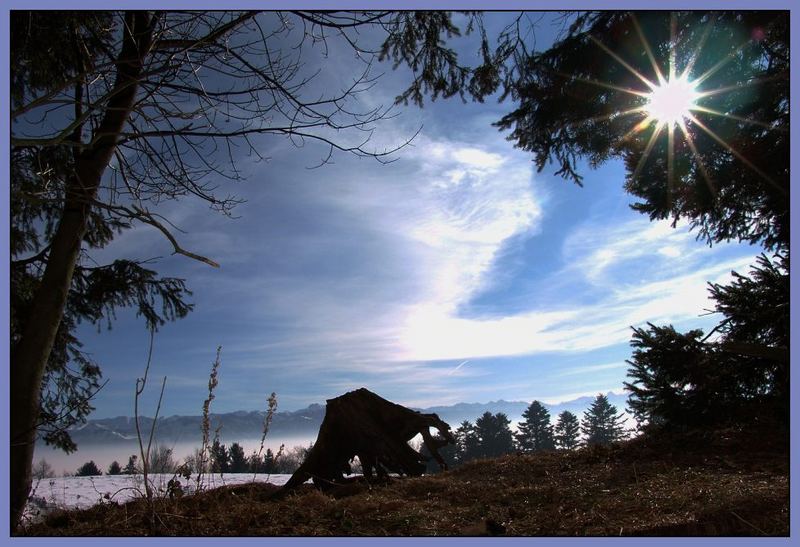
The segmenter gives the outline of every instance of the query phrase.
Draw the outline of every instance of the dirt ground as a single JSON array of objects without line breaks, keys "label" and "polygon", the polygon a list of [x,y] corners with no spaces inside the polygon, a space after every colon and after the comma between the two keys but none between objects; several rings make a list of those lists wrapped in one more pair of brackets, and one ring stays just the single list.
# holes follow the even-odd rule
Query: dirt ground
[{"label": "dirt ground", "polygon": [[349,484],[325,494],[306,484],[281,500],[271,497],[279,487],[261,483],[221,488],[174,500],[159,499],[150,506],[142,499],[124,504],[102,504],[87,510],[54,513],[46,521],[27,527],[21,534],[31,536],[479,536],[789,536],[789,464],[788,433],[769,433],[756,429],[675,436],[641,437],[609,447],[591,447],[572,452],[509,455],[496,459],[471,462],[452,471],[416,478],[397,478],[384,485]]}]

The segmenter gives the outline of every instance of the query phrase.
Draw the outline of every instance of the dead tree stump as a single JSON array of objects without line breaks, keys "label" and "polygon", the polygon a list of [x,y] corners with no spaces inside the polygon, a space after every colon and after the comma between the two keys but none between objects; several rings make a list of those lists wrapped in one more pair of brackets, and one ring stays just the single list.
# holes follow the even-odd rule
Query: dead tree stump
[{"label": "dead tree stump", "polygon": [[[409,446],[408,441],[418,434],[422,435],[424,444],[443,469],[447,467],[437,449],[455,441],[450,431],[450,426],[435,414],[424,414],[386,400],[364,388],[356,390],[327,401],[326,413],[316,441],[303,463],[284,486],[282,492],[287,492],[311,478],[317,488],[324,489],[344,482],[344,473],[350,471],[350,463],[355,456],[359,457],[366,479],[371,480],[375,471],[379,477],[386,477],[389,472],[412,476],[420,476],[426,468],[426,458]],[[439,431],[438,437],[433,437],[430,432],[431,426]]]}]

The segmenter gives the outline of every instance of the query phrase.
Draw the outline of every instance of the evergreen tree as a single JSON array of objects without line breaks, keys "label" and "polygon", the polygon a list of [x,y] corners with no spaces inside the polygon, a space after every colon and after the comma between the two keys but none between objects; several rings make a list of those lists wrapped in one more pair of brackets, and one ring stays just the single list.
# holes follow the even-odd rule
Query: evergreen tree
[{"label": "evergreen tree", "polygon": [[[498,122],[498,127],[511,130],[510,138],[518,147],[531,152],[540,170],[554,162],[560,175],[581,184],[580,160],[593,167],[618,157],[627,165],[626,190],[641,200],[632,207],[654,219],[686,219],[708,243],[735,240],[789,249],[789,21],[781,14],[765,11],[729,11],[639,12],[605,11],[578,13],[562,37],[547,50],[530,52],[512,67],[517,76],[508,80],[507,93],[518,105]],[[699,78],[697,92],[716,91],[698,100],[700,107],[673,132],[660,120],[647,119],[648,93],[653,90],[642,79],[660,84],[654,63],[665,78],[672,67],[678,74],[690,67],[689,82]],[[736,149],[735,154],[714,136]]]},{"label": "evergreen tree", "polygon": [[265,465],[264,464],[264,457],[259,455],[255,450],[251,455],[247,457],[247,471],[251,473],[263,473]]},{"label": "evergreen tree", "polygon": [[[629,404],[635,418],[642,425],[660,426],[670,424],[707,423],[706,417],[720,405],[723,394],[704,393],[711,385],[716,392],[730,376],[723,375],[714,380],[711,376],[715,375],[711,365],[711,351],[702,342],[703,331],[697,329],[680,334],[672,326],[660,327],[648,323],[648,329],[641,328],[635,329],[631,345],[635,348],[627,375],[634,380],[624,386],[630,391]],[[724,391],[729,394],[735,386],[728,386]]]},{"label": "evergreen tree", "polygon": [[780,254],[774,261],[761,254],[749,277],[733,272],[733,281],[728,285],[710,284],[711,297],[716,303],[715,310],[724,316],[724,320],[711,332],[719,332],[719,338],[711,343],[700,329],[681,333],[671,326],[661,327],[649,323],[647,328],[635,328],[631,344],[634,349],[628,374],[631,381],[624,386],[631,392],[629,406],[642,426],[673,427],[702,427],[753,420],[754,414],[774,416],[788,422],[789,398],[789,276],[788,257]]},{"label": "evergreen tree", "polygon": [[510,421],[507,416],[503,413],[492,414],[488,411],[476,420],[474,429],[478,444],[477,449],[477,458],[491,458],[514,452],[514,443],[513,434],[510,428]]},{"label": "evergreen tree", "polygon": [[212,473],[226,473],[230,471],[230,458],[228,450],[225,445],[220,443],[218,438],[213,441],[212,445],[210,448],[211,461],[210,469]]},{"label": "evergreen tree", "polygon": [[739,387],[739,399],[750,404],[735,419],[745,419],[754,407],[761,405],[774,409],[779,417],[788,423],[789,415],[790,368],[790,280],[788,246],[787,250],[778,252],[771,258],[761,254],[747,276],[732,271],[733,281],[727,285],[710,283],[709,289],[715,304],[714,311],[725,317],[715,329],[721,335],[714,348],[725,354],[731,362],[725,372],[733,374]]},{"label": "evergreen tree", "polygon": [[521,450],[527,452],[534,452],[546,450],[554,450],[553,426],[550,422],[550,415],[548,410],[538,401],[533,401],[530,406],[526,409],[522,415],[523,419],[518,426],[518,431],[515,437],[518,445]]},{"label": "evergreen tree", "polygon": [[609,402],[608,398],[602,394],[598,394],[591,406],[585,413],[581,425],[581,429],[585,437],[586,443],[590,445],[595,444],[602,445],[606,445],[624,438],[625,434],[622,415],[617,413],[617,408]]},{"label": "evergreen tree", "polygon": [[107,472],[107,475],[113,476],[122,474],[122,469],[119,463],[116,460],[111,463]]},{"label": "evergreen tree", "polygon": [[554,438],[556,446],[561,449],[572,450],[578,447],[579,443],[580,424],[576,415],[566,410],[559,414],[557,422],[555,426],[555,431]]},{"label": "evergreen tree", "polygon": [[131,455],[127,464],[123,470],[123,474],[130,475],[136,474],[138,472],[137,465],[138,455]]},{"label": "evergreen tree", "polygon": [[454,459],[459,465],[478,457],[478,452],[479,440],[476,433],[474,424],[467,420],[463,420],[460,425],[453,433],[456,442]]},{"label": "evergreen tree", "polygon": [[237,443],[235,442],[231,444],[229,451],[229,458],[230,462],[229,469],[231,473],[243,473],[248,471],[248,466],[243,447],[242,447]]},{"label": "evergreen tree", "polygon": [[[635,349],[630,368],[631,406],[639,419],[656,426],[694,426],[753,420],[753,416],[775,415],[789,423],[789,252],[790,248],[789,25],[787,18],[766,11],[666,12],[603,12],[578,13],[562,37],[546,50],[515,57],[504,81],[505,90],[519,105],[497,123],[519,147],[532,153],[540,170],[555,162],[558,174],[581,185],[580,161],[593,167],[615,158],[624,160],[627,173],[624,188],[639,200],[631,207],[654,220],[686,221],[702,240],[710,244],[734,240],[762,246],[772,257],[762,256],[749,277],[736,273],[731,285],[710,285],[721,321],[713,331],[721,336],[712,342],[699,331],[676,332],[670,325],[635,330],[631,342]],[[649,99],[672,70],[697,83],[697,107],[677,124],[648,117]]]},{"label": "evergreen tree", "polygon": [[102,475],[102,471],[98,468],[94,461],[90,461],[83,464],[76,472],[76,476],[82,477],[91,476],[97,476]]}]

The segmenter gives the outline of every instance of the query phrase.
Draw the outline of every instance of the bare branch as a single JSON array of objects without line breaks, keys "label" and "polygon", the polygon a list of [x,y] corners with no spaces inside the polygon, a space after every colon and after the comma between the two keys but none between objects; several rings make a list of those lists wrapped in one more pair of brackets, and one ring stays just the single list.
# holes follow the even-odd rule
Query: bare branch
[{"label": "bare branch", "polygon": [[216,45],[217,40],[236,29],[243,24],[256,16],[260,11],[249,11],[235,19],[213,30],[208,34],[197,39],[161,39],[155,42],[152,48],[153,51],[176,49],[183,52],[203,46]]}]

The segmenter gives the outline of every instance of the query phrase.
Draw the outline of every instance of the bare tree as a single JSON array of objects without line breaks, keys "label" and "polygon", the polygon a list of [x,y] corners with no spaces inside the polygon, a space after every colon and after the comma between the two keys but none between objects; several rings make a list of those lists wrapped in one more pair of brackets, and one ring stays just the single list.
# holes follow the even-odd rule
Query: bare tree
[{"label": "bare tree", "polygon": [[[107,245],[119,231],[146,224],[161,232],[177,253],[216,267],[215,261],[181,245],[178,229],[156,208],[160,203],[189,196],[207,202],[213,210],[229,215],[239,199],[218,190],[219,181],[242,179],[235,157],[238,149],[261,161],[257,139],[264,134],[287,138],[298,147],[311,140],[326,146],[319,163],[325,163],[337,151],[388,161],[403,142],[389,149],[371,149],[369,142],[376,123],[391,115],[391,106],[361,107],[356,99],[374,84],[372,64],[379,54],[413,66],[416,87],[443,95],[455,93],[459,85],[434,87],[444,81],[462,83],[466,75],[439,42],[439,32],[451,34],[449,15],[381,12],[333,13],[293,12],[14,12],[11,25],[12,85],[12,278],[11,457],[11,523],[15,528],[30,488],[34,441],[44,422],[61,424],[45,439],[67,449],[74,448],[65,427],[92,411],[88,402],[98,388],[99,369],[82,351],[72,331],[79,320],[102,321],[117,306],[135,306],[151,328],[190,312],[182,279],[159,278],[141,262],[120,259],[111,264],[93,265],[91,250]],[[326,55],[336,39],[361,59],[361,67],[342,88],[320,81],[320,71],[306,61],[311,51]],[[360,31],[368,27],[406,41],[387,42],[381,47],[362,47]],[[49,392],[42,386],[55,381],[61,391]],[[415,47],[425,54],[420,61],[409,55]],[[77,360],[82,368],[76,371],[67,366]]]}]

